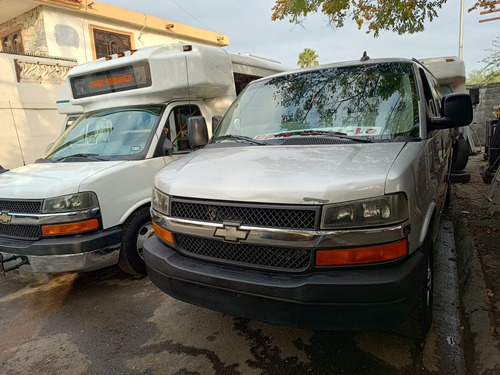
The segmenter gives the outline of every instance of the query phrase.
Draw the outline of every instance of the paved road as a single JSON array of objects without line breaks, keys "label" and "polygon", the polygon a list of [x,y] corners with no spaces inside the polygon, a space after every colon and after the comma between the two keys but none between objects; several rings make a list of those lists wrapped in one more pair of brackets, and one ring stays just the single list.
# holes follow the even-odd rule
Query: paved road
[{"label": "paved road", "polygon": [[131,279],[114,267],[86,274],[55,274],[50,281],[32,281],[13,275],[0,279],[0,372],[5,375],[28,374],[172,374],[180,375],[209,374],[225,375],[248,374],[384,374],[465,374],[461,338],[452,223],[444,220],[439,238],[436,279],[435,323],[425,343],[389,333],[370,332],[350,333],[322,332],[294,329],[241,319],[193,306],[173,299],[158,290],[147,278]]}]

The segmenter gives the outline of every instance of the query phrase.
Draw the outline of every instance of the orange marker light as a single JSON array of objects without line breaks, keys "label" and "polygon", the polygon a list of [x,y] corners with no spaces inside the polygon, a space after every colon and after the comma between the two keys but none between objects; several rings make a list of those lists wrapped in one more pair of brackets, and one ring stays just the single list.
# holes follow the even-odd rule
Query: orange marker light
[{"label": "orange marker light", "polygon": [[173,235],[172,233],[162,228],[153,222],[153,227],[156,234],[159,237],[165,241],[173,245],[175,244],[174,242]]},{"label": "orange marker light", "polygon": [[84,221],[73,223],[52,225],[48,225],[42,226],[42,234],[46,236],[58,235],[71,234],[75,234],[85,232],[99,228],[99,223],[97,219],[92,219]]},{"label": "orange marker light", "polygon": [[394,243],[383,245],[349,249],[327,250],[318,250],[316,253],[316,265],[321,266],[348,265],[363,264],[387,261],[399,258],[405,255],[407,251],[407,241],[405,238],[404,240]]}]

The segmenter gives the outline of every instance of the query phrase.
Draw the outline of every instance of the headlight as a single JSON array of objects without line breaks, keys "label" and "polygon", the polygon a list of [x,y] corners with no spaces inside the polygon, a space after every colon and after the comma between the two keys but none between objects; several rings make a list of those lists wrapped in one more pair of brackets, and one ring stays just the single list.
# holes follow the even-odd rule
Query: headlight
[{"label": "headlight", "polygon": [[169,201],[170,199],[168,195],[155,188],[153,188],[152,195],[152,201],[151,205],[154,210],[166,215],[170,215],[170,210]]},{"label": "headlight", "polygon": [[327,205],[323,208],[321,229],[357,228],[362,227],[379,226],[400,223],[408,218],[408,207],[405,195],[401,193],[363,200],[354,201],[337,204]]},{"label": "headlight", "polygon": [[42,212],[48,214],[66,212],[70,212],[87,210],[95,208],[99,208],[98,200],[96,195],[92,192],[85,192],[45,199],[44,204],[43,202]]}]

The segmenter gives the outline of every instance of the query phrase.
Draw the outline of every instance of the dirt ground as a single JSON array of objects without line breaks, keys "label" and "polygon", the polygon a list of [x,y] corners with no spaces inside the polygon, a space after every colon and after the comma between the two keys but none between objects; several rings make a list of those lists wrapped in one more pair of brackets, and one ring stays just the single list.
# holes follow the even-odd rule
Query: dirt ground
[{"label": "dirt ground", "polygon": [[[489,166],[489,161],[485,160],[483,152],[469,157],[465,171],[471,173],[471,180],[466,183],[453,183],[452,188],[452,202],[455,221],[460,223],[459,229],[469,233],[472,239],[472,253],[476,253],[480,263],[472,272],[465,270],[465,274],[469,275],[462,279],[462,294],[470,293],[473,301],[469,306],[465,306],[465,317],[480,309],[483,315],[478,315],[481,321],[475,322],[469,319],[469,325],[463,328],[472,335],[471,341],[476,340],[475,346],[484,344],[485,348],[476,348],[476,356],[480,357],[483,350],[496,346],[495,350],[500,350],[500,205],[491,216],[483,205],[491,185],[484,182],[481,175],[483,169]],[[471,287],[479,278],[469,277],[476,272],[485,280],[483,285]],[[500,372],[500,358],[496,358],[489,366],[494,366]],[[466,241],[465,234],[456,235],[456,241]],[[468,298],[465,294],[461,299],[463,304],[467,304]],[[471,263],[459,265],[459,269],[469,267]],[[486,288],[485,292],[479,289]],[[484,337],[478,341],[479,336]]]}]

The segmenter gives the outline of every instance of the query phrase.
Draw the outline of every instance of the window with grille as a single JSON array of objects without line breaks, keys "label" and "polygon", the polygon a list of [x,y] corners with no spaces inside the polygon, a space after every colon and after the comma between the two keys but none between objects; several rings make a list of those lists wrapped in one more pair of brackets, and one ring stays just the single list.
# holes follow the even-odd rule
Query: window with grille
[{"label": "window with grille", "polygon": [[1,50],[4,52],[19,54],[24,54],[24,47],[22,35],[21,28],[17,28],[8,32],[4,34],[0,34],[1,42]]},{"label": "window with grille", "polygon": [[133,49],[132,40],[133,34],[129,33],[119,32],[115,30],[95,27],[91,26],[91,34],[93,38],[94,51],[96,59],[118,53],[127,51]]}]

